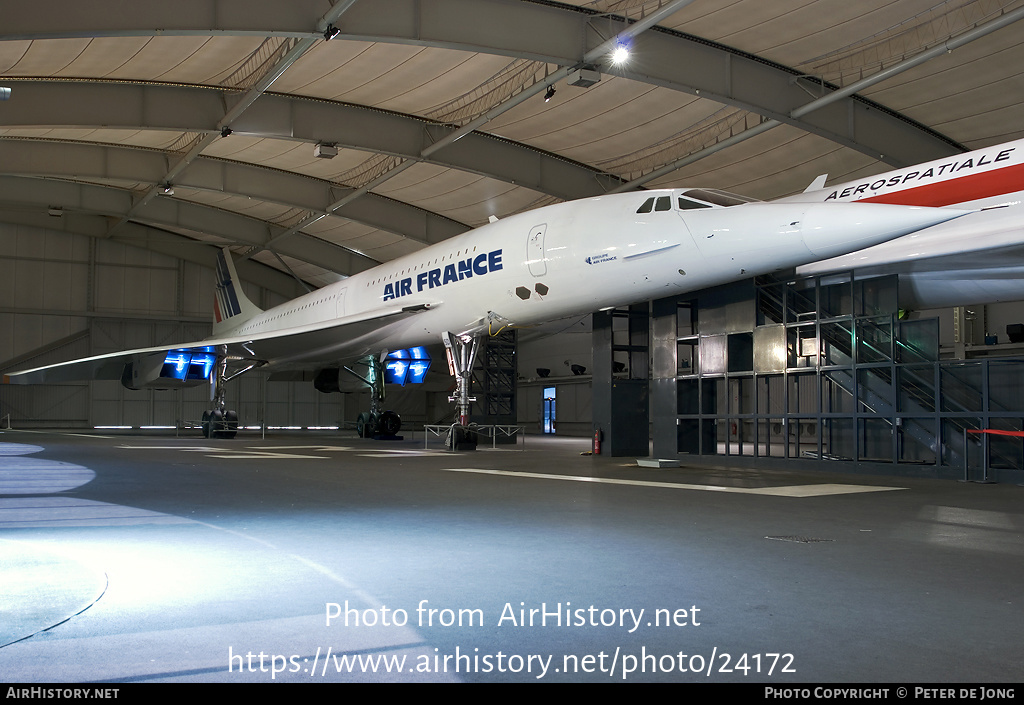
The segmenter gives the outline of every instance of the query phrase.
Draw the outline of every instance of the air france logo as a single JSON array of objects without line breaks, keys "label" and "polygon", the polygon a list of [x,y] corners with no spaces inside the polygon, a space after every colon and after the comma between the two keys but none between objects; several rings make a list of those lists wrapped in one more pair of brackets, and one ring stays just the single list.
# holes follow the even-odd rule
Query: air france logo
[{"label": "air france logo", "polygon": [[609,262],[616,261],[618,257],[609,255],[609,254],[604,253],[602,254],[585,258],[585,262],[590,265],[601,264]]},{"label": "air france logo", "polygon": [[398,281],[386,284],[383,291],[383,302],[412,294],[414,289],[418,292],[443,286],[450,283],[476,276],[482,276],[490,272],[502,270],[502,249],[496,250],[440,267],[420,272],[414,277],[407,277]]}]

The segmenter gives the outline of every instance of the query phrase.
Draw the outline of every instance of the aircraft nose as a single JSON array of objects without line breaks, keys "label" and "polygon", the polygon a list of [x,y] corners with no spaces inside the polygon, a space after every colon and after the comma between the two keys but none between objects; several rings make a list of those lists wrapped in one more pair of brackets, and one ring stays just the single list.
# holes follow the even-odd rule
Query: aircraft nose
[{"label": "aircraft nose", "polygon": [[802,230],[805,245],[814,255],[824,259],[859,250],[963,216],[974,211],[954,209],[867,203],[833,203],[829,204],[816,204],[809,207],[803,217]]}]

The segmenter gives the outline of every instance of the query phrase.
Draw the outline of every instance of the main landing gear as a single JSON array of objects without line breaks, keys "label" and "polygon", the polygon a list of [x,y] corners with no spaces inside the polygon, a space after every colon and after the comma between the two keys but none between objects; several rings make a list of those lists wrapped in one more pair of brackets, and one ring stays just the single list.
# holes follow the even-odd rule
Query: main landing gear
[{"label": "main landing gear", "polygon": [[401,427],[401,417],[394,411],[386,410],[379,415],[369,412],[364,412],[359,415],[356,422],[357,434],[363,438],[396,437]]},{"label": "main landing gear", "polygon": [[236,411],[217,408],[203,413],[202,427],[204,438],[232,439],[236,436],[238,425],[238,417]]},{"label": "main landing gear", "polygon": [[392,410],[383,410],[383,403],[385,395],[383,358],[370,357],[365,360],[368,367],[368,377],[363,377],[347,366],[345,370],[362,380],[369,386],[371,394],[371,402],[370,411],[359,413],[356,424],[357,434],[362,438],[372,438],[380,440],[396,440],[401,438],[397,435],[401,427],[401,416]]},{"label": "main landing gear", "polygon": [[230,380],[260,365],[261,363],[243,361],[244,368],[229,375],[228,370],[228,358],[226,346],[220,346],[217,352],[217,359],[210,376],[211,386],[211,400],[215,406],[212,410],[204,411],[202,421],[202,429],[204,438],[233,439],[236,435],[238,427],[238,418],[237,411],[226,409],[225,392],[225,383]]}]

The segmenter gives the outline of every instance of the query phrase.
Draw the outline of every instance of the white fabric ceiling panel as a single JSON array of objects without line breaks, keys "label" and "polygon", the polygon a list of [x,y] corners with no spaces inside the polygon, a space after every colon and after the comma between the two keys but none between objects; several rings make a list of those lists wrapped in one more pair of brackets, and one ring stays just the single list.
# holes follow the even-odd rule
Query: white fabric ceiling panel
[{"label": "white fabric ceiling panel", "polygon": [[[598,195],[759,124],[771,102],[799,84],[809,102],[824,90],[815,77],[846,86],[1006,14],[1015,20],[1024,0],[772,0],[694,0],[633,40],[634,64],[611,70],[597,59],[603,80],[589,89],[557,81],[552,101],[543,100],[544,77],[580,62],[584,51],[666,3],[637,0],[534,2],[433,0],[414,13],[400,0],[357,0],[352,6],[307,0],[289,3],[252,0],[243,14],[225,10],[214,0],[189,0],[186,7],[96,0],[86,10],[69,0],[11,6],[0,29],[0,84],[13,87],[11,103],[0,103],[0,141],[16,141],[38,151],[33,170],[9,163],[5,190],[33,208],[100,204],[109,218],[106,237],[139,239],[143,248],[158,237],[212,244],[230,242],[257,261],[319,285],[373,264],[389,260],[483,223],[571,195]],[[1024,24],[1016,21],[971,43],[862,90],[860,96],[875,103],[889,144],[918,144],[943,155],[1024,136]],[[642,186],[709,185],[768,199],[799,191],[821,172],[836,181],[887,168],[859,136],[826,135],[802,123],[780,127],[658,178]],[[472,138],[432,152],[435,141],[490,110]],[[74,170],[70,146],[85,144],[132,149],[89,153],[99,166]],[[125,119],[105,110],[61,110],[64,91],[74,103],[125,101]],[[685,76],[720,81],[724,96],[718,101],[681,82]],[[43,104],[16,110],[20,85],[31,79]],[[312,147],[329,133],[342,145],[334,159],[315,158]],[[751,56],[776,84],[749,85],[743,73]],[[564,170],[578,178],[570,190],[540,176]],[[124,153],[134,150],[160,155],[160,168]],[[328,22],[343,30],[332,42],[322,38]],[[70,145],[65,161],[49,149],[55,142]],[[73,182],[103,186],[101,191],[75,191]],[[657,62],[645,62],[643,52],[657,46]],[[708,66],[684,64],[694,55],[707,58]],[[522,91],[539,91],[509,110]],[[259,188],[259,173],[275,188]],[[342,112],[345,103],[364,112]]]}]

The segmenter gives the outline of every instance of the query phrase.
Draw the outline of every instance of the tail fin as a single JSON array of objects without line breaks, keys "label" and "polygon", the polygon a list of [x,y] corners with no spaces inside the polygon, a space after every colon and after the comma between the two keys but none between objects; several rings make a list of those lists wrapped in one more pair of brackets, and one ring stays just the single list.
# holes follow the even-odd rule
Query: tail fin
[{"label": "tail fin", "polygon": [[818,176],[811,182],[804,191],[804,194],[812,191],[824,189],[828,177],[827,173]]},{"label": "tail fin", "polygon": [[242,289],[229,248],[224,248],[217,254],[215,293],[213,311],[213,335],[219,335],[247,321],[263,311],[246,297]]}]

